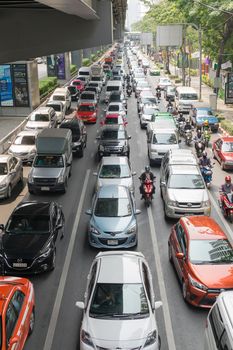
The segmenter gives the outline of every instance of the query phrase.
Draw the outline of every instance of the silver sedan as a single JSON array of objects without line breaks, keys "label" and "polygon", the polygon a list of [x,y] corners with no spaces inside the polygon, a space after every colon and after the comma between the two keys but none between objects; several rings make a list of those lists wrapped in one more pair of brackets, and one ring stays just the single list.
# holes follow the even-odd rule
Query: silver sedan
[{"label": "silver sedan", "polygon": [[1,154],[0,157],[0,198],[10,198],[12,193],[12,189],[19,183],[17,182],[22,182],[23,184],[23,168],[21,160],[11,155],[7,155]]}]

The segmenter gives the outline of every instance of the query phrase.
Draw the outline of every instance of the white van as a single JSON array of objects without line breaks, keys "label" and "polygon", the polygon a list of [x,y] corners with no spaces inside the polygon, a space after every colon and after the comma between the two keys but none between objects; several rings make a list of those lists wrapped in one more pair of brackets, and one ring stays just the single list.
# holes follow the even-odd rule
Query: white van
[{"label": "white van", "polygon": [[81,67],[78,71],[78,76],[83,76],[90,77],[91,69],[91,67]]},{"label": "white van", "polygon": [[71,95],[67,87],[63,87],[61,88],[56,88],[53,93],[50,97],[48,102],[54,101],[58,101],[62,102],[62,103],[64,107],[65,112],[69,110],[71,106]]},{"label": "white van", "polygon": [[109,99],[109,97],[112,91],[116,91],[119,92],[123,91],[123,89],[122,82],[117,80],[109,80],[106,86],[105,98],[105,102],[108,103]]},{"label": "white van", "polygon": [[190,109],[192,108],[193,104],[198,101],[198,95],[195,89],[191,87],[181,86],[176,88],[175,99],[175,103],[176,107],[178,110],[178,112],[182,112],[185,113],[185,112],[189,113]]},{"label": "white van", "polygon": [[233,350],[233,291],[225,291],[220,294],[208,314],[207,319],[205,331],[205,337],[204,350]]}]

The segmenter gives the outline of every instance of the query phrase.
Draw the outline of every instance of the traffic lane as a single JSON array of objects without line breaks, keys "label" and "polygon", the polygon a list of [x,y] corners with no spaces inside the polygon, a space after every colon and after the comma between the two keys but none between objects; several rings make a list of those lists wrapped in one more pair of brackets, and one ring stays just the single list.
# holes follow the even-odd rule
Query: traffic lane
[{"label": "traffic lane", "polygon": [[[57,325],[52,349],[64,348],[73,349],[78,348],[79,340],[80,321],[82,312],[74,307],[77,300],[83,300],[87,279],[87,275],[94,257],[100,251],[90,247],[87,241],[87,226],[89,218],[84,215],[81,218],[77,233],[77,237],[69,273],[63,298],[63,302],[61,306],[60,315]],[[137,250],[143,252],[149,262],[152,271],[155,290],[156,300],[160,300],[157,277],[154,265],[153,252],[151,248],[151,241],[149,231],[148,218],[146,210],[143,203],[140,203],[138,199],[138,192],[136,186],[136,195],[137,207],[142,209],[142,213],[138,217],[138,236],[139,240]],[[167,349],[166,337],[162,310],[158,310],[157,315],[158,324],[162,342],[162,349]],[[86,194],[83,211],[90,207],[95,182],[95,178],[92,178]],[[144,158],[139,159],[138,154],[139,148],[136,144],[136,147],[131,148],[131,161],[133,169],[135,169],[135,165],[140,162],[140,168],[144,162]],[[128,124],[129,131],[132,135],[132,143],[134,139],[134,123],[131,123],[131,119],[135,121],[136,104],[132,110],[129,100],[129,126]],[[60,334],[63,334],[63,339],[61,339]],[[68,322],[64,322],[67,318]]]}]

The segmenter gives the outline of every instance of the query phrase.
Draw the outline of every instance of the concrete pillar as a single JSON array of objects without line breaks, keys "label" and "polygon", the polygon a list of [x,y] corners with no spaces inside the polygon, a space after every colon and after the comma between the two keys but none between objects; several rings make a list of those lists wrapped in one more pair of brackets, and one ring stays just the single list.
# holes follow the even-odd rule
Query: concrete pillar
[{"label": "concrete pillar", "polygon": [[72,51],[71,54],[71,60],[72,64],[76,65],[78,69],[79,68],[82,66],[82,61],[83,55],[82,50],[74,50],[76,51]]},{"label": "concrete pillar", "polygon": [[90,48],[86,48],[84,49],[83,50],[83,58],[90,58],[91,54],[91,49]]}]

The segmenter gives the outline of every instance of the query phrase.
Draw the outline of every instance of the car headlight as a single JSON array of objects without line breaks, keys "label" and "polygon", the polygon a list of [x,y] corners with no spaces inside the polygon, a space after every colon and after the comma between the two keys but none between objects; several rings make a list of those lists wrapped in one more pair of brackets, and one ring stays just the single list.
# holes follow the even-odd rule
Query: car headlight
[{"label": "car headlight", "polygon": [[136,225],[134,225],[130,227],[126,232],[126,234],[131,234],[136,232]]},{"label": "car headlight", "polygon": [[58,179],[58,183],[63,183],[64,182],[64,178],[63,174],[61,174]]},{"label": "car headlight", "polygon": [[171,206],[175,206],[173,207],[177,206],[177,202],[173,200],[168,200],[167,203],[167,205]]},{"label": "car headlight", "polygon": [[50,243],[42,249],[39,256],[38,257],[39,261],[40,259],[44,259],[48,257],[49,257],[49,254],[50,256],[52,250],[51,245]]},{"label": "car headlight", "polygon": [[86,344],[94,348],[94,346],[93,342],[89,333],[83,330],[81,332],[81,341]]},{"label": "car headlight", "polygon": [[90,228],[90,233],[97,234],[95,235],[100,235],[100,233],[95,227],[91,225]]},{"label": "car headlight", "polygon": [[151,345],[155,343],[157,339],[157,331],[156,330],[152,331],[152,332],[148,334],[144,347]]},{"label": "car headlight", "polygon": [[104,151],[104,149],[105,149],[103,145],[100,145],[99,147],[99,151]]},{"label": "car headlight", "polygon": [[204,285],[200,283],[195,280],[189,275],[188,277],[189,279],[189,283],[196,288],[200,289],[204,291],[206,291],[208,288]]},{"label": "car headlight", "polygon": [[7,187],[7,183],[6,182],[2,182],[0,185],[0,189],[2,189],[6,187]]},{"label": "car headlight", "polygon": [[204,201],[202,203],[203,208],[204,207],[209,207],[210,205],[210,201],[208,200]]}]

